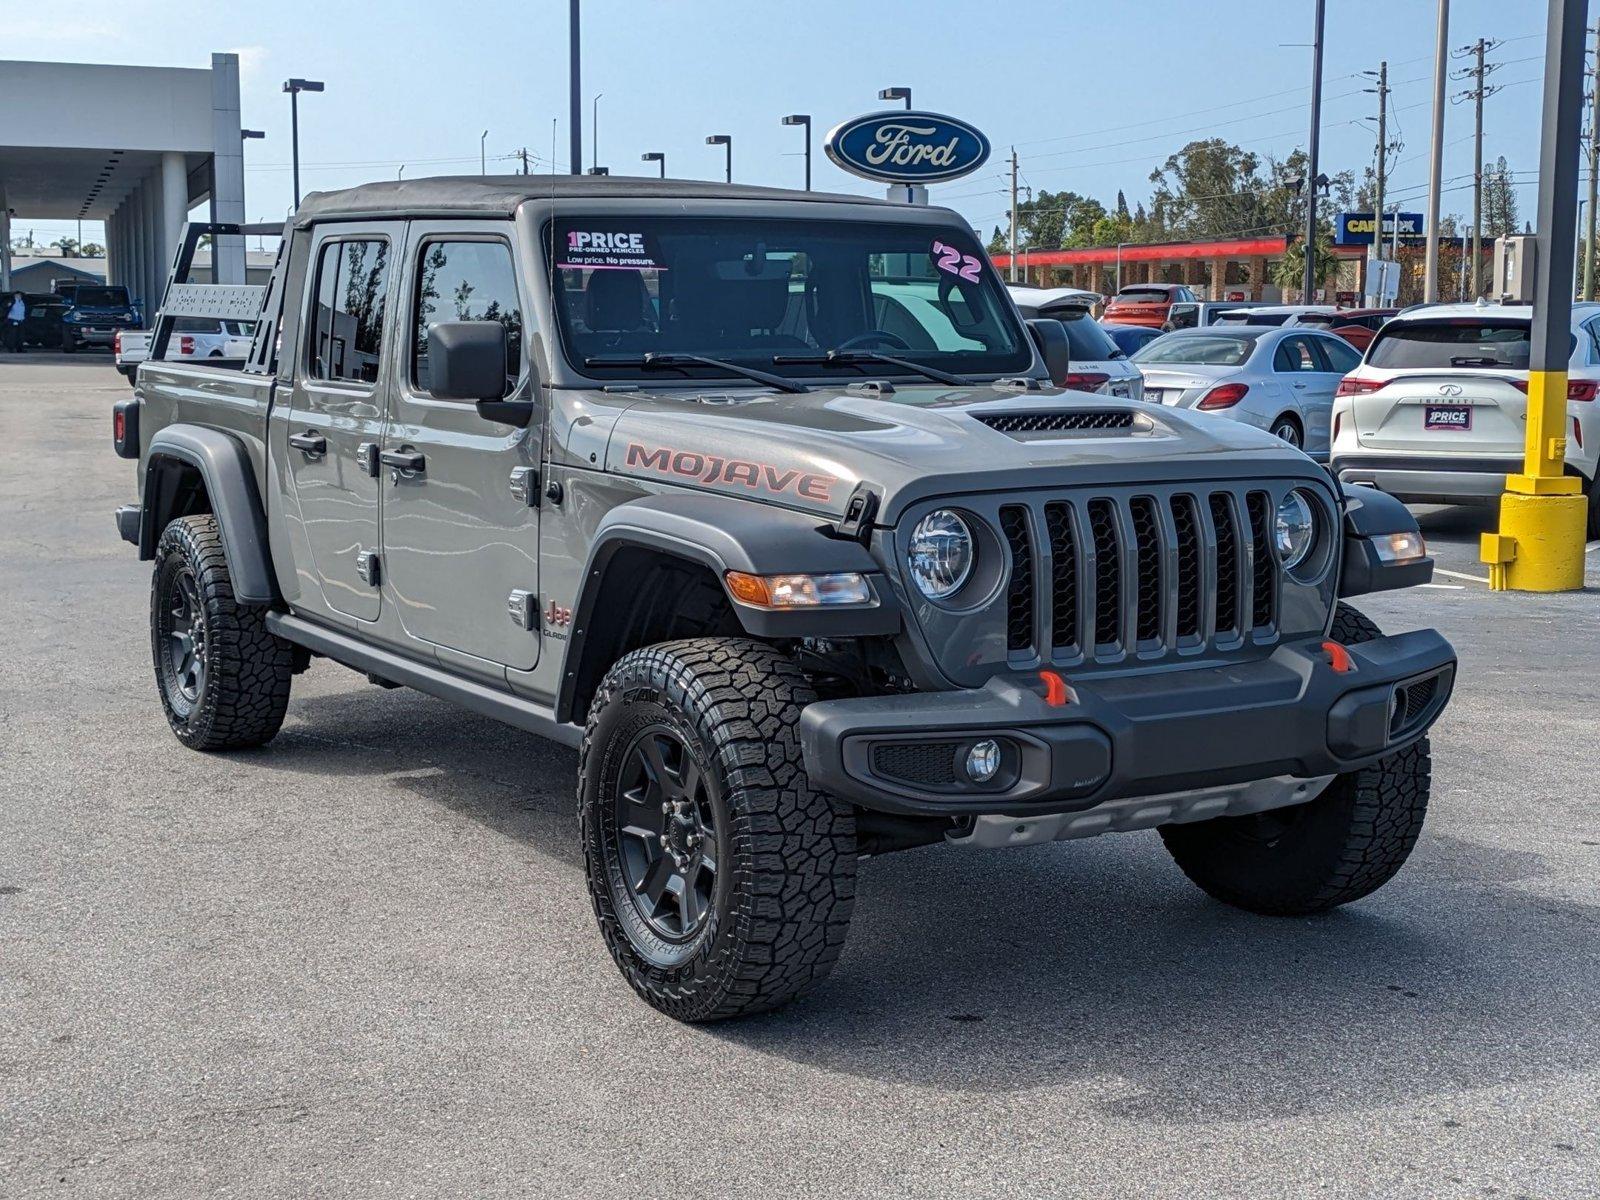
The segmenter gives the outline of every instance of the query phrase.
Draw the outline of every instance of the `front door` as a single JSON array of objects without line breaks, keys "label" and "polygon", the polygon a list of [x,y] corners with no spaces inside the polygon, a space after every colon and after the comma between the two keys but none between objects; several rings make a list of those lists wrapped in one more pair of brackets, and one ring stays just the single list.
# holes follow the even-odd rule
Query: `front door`
[{"label": "front door", "polygon": [[506,325],[509,347],[506,397],[536,398],[536,386],[524,354],[524,316],[529,310],[515,264],[513,227],[510,221],[419,221],[411,223],[405,262],[403,330],[406,343],[394,357],[397,375],[384,449],[391,461],[411,455],[415,468],[384,467],[383,540],[388,595],[408,636],[496,665],[527,671],[536,664],[540,642],[539,621],[521,618],[538,610],[538,471],[542,441],[542,413],[525,429],[484,419],[472,403],[434,398],[429,392],[427,329],[440,321],[496,320]]},{"label": "front door", "polygon": [[302,601],[315,609],[318,593],[329,610],[364,620],[376,620],[380,610],[379,503],[376,451],[382,434],[387,377],[384,332],[403,224],[323,226],[312,246],[303,313],[303,357],[297,366],[287,421],[280,427],[288,443],[276,448],[288,465],[295,500],[290,537],[302,542],[307,554],[300,575]]}]

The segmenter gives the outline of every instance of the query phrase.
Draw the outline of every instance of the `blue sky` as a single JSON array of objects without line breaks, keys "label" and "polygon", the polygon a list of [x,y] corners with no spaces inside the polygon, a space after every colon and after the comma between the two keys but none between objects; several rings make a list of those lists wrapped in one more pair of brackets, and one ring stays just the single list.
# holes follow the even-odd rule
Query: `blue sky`
[{"label": "blue sky", "polygon": [[[983,4],[950,0],[778,3],[769,0],[584,0],[585,165],[590,163],[589,101],[599,92],[599,156],[616,173],[639,172],[641,151],[664,150],[672,176],[720,178],[722,148],[704,145],[706,134],[732,134],[736,181],[800,186],[799,130],[778,124],[784,113],[810,112],[820,134],[841,119],[878,108],[880,87],[910,85],[917,106],[959,115],[989,133],[996,153],[978,175],[934,188],[934,201],[954,206],[985,232],[1005,219],[1003,159],[1015,142],[1027,184],[1114,199],[1119,186],[1133,203],[1149,194],[1149,172],[1186,141],[1215,135],[1279,157],[1306,141],[1312,0],[1032,0]],[[6,0],[5,58],[203,67],[214,48],[242,54],[244,123],[269,135],[246,146],[248,212],[251,220],[278,219],[291,203],[288,100],[279,87],[290,74],[326,80],[326,94],[302,97],[302,180],[306,191],[404,175],[476,173],[483,129],[492,171],[524,145],[548,171],[556,120],[555,157],[566,166],[566,0],[476,0],[472,3],[155,0]],[[1405,143],[1389,189],[1420,209],[1427,168],[1435,0],[1329,0],[1325,51],[1323,169],[1360,169],[1372,160],[1374,98],[1357,72],[1389,59],[1395,118]],[[1503,154],[1520,174],[1523,216],[1532,217],[1545,5],[1541,0],[1453,0],[1451,44],[1494,36],[1502,91],[1486,103],[1485,159]],[[1470,212],[1471,107],[1453,104],[1446,115],[1445,211]],[[877,194],[877,187],[836,170],[816,149],[813,176],[817,188]],[[45,242],[72,228],[67,222],[18,221]]]}]

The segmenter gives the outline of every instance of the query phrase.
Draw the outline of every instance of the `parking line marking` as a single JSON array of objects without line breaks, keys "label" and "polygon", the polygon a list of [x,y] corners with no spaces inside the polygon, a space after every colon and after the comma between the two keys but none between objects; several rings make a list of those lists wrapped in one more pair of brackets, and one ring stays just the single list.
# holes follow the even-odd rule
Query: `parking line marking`
[{"label": "parking line marking", "polygon": [[1453,578],[1462,579],[1485,584],[1490,583],[1488,578],[1451,570],[1435,566],[1435,573]]},{"label": "parking line marking", "polygon": [[1456,584],[1427,583],[1420,585],[1422,587],[1443,590],[1465,590],[1462,585]]},{"label": "parking line marking", "polygon": [[1585,549],[1585,553],[1592,553],[1598,549],[1600,549],[1600,540],[1588,544]]}]

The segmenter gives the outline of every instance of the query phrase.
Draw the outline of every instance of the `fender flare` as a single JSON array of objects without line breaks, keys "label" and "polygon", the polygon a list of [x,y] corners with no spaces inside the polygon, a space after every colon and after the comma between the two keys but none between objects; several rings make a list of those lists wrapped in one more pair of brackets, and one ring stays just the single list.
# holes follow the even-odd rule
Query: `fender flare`
[{"label": "fender flare", "polygon": [[1373,539],[1396,533],[1421,534],[1417,520],[1401,501],[1379,490],[1361,485],[1345,484],[1339,486],[1344,498],[1343,539],[1338,595],[1343,598],[1418,585],[1432,580],[1434,568],[1433,558],[1426,556],[1399,563],[1385,562],[1379,556]]},{"label": "fender flare", "polygon": [[240,440],[219,430],[188,424],[167,425],[151,437],[146,457],[144,483],[141,494],[140,559],[153,559],[156,543],[166,523],[166,515],[156,510],[164,502],[159,482],[164,460],[175,460],[199,471],[220,530],[236,599],[243,603],[264,604],[281,600],[270,563],[266,518],[246,449]]},{"label": "fender flare", "polygon": [[557,720],[568,720],[581,671],[586,636],[608,584],[608,571],[619,553],[632,548],[653,551],[708,568],[721,582],[725,571],[739,571],[754,574],[855,572],[868,576],[878,601],[872,608],[777,611],[759,609],[728,599],[745,633],[758,638],[889,636],[901,631],[901,609],[877,561],[862,542],[833,535],[831,524],[823,518],[735,497],[701,494],[653,494],[628,501],[608,511],[595,528],[575,603],[557,705]]}]

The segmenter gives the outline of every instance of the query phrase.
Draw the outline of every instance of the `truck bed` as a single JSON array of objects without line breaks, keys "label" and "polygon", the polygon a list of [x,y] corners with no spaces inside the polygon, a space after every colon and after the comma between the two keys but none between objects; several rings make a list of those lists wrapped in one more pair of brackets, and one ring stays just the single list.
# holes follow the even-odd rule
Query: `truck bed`
[{"label": "truck bed", "polygon": [[169,425],[188,422],[223,431],[237,437],[246,448],[258,486],[266,484],[266,423],[276,381],[271,376],[240,371],[238,363],[219,365],[220,359],[208,362],[146,361],[139,366],[135,394],[141,401],[140,425],[141,451],[147,449],[151,437]]}]

